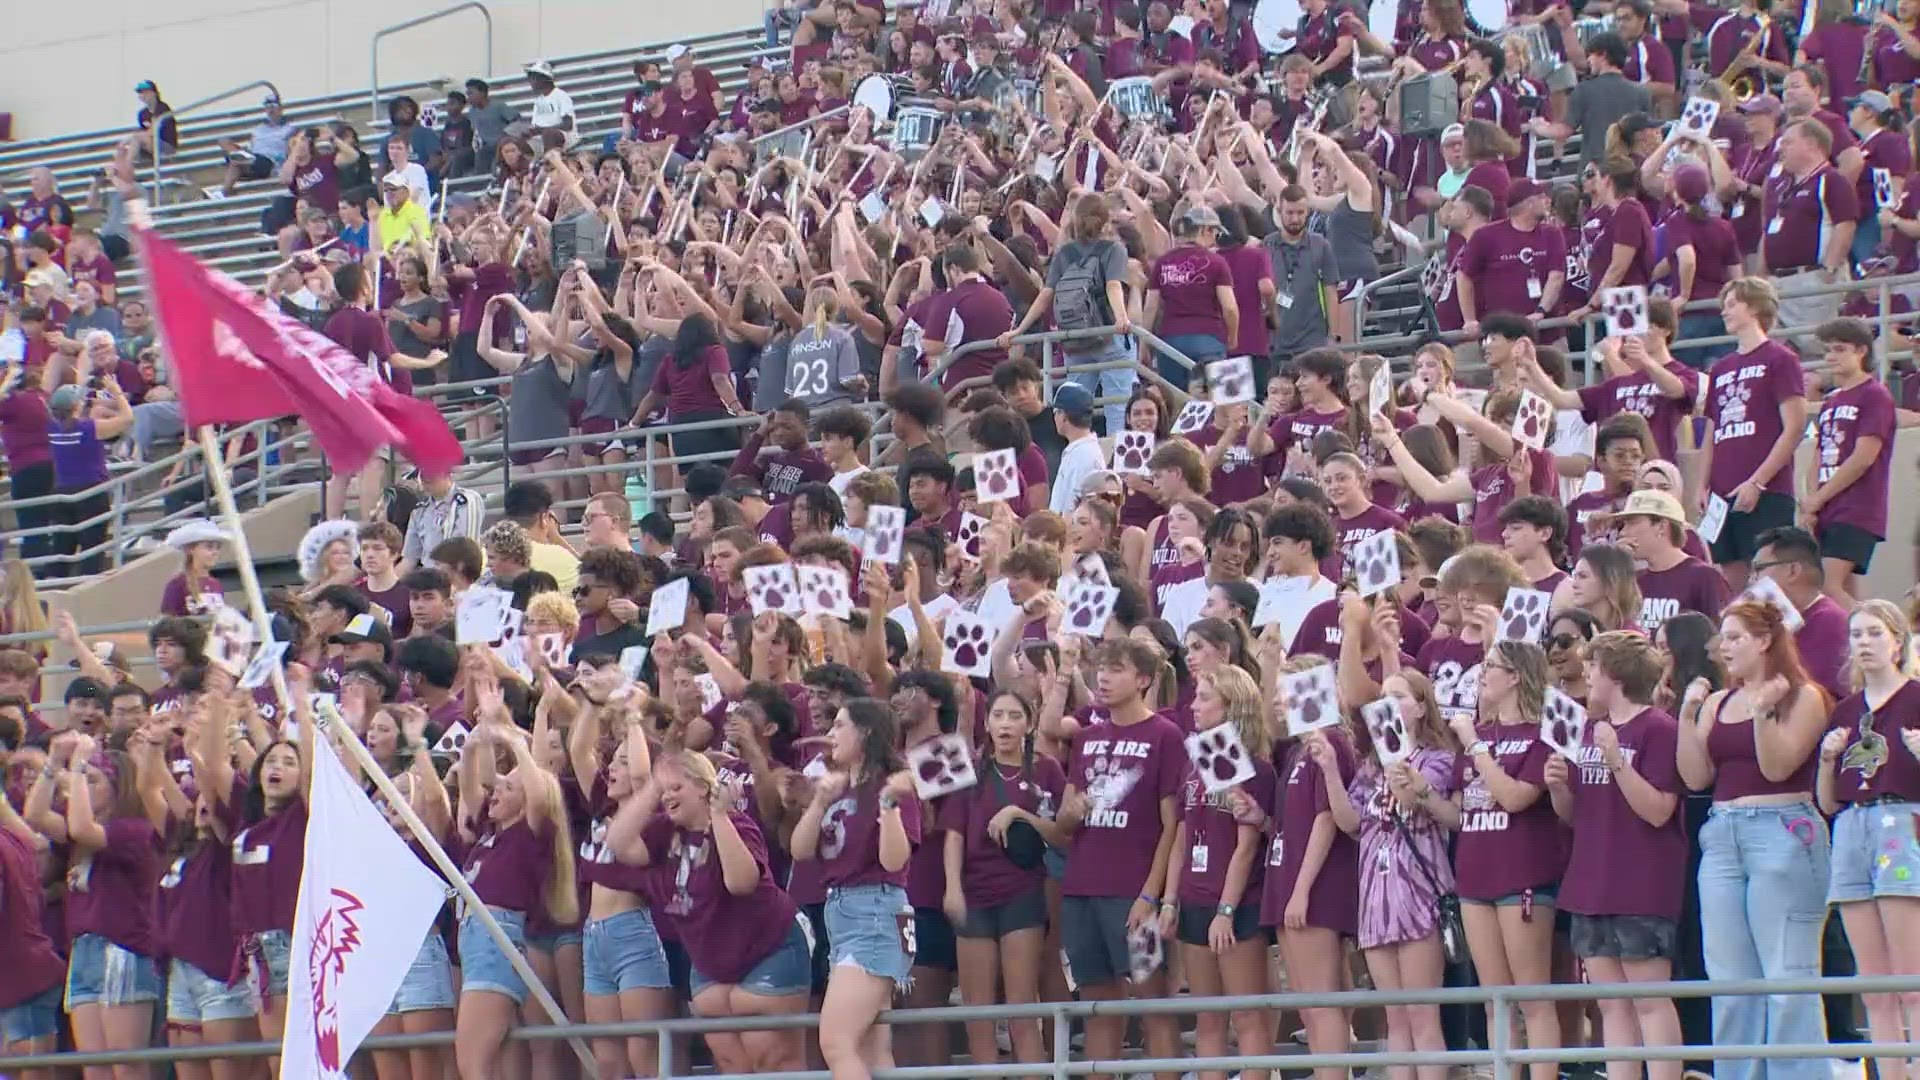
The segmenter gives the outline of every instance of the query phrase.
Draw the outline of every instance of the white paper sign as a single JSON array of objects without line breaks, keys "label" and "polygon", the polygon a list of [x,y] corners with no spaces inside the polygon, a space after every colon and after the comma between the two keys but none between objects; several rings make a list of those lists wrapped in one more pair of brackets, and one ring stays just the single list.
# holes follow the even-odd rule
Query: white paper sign
[{"label": "white paper sign", "polygon": [[685,578],[679,578],[655,589],[650,600],[645,634],[650,638],[681,628],[684,624],[689,596],[689,581]]}]

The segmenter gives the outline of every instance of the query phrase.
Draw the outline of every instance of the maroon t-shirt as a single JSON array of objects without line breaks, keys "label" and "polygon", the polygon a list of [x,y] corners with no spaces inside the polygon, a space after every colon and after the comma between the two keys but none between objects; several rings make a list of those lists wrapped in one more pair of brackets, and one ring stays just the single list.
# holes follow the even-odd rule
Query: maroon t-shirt
[{"label": "maroon t-shirt", "polygon": [[[1171,857],[1182,861],[1177,898],[1182,905],[1213,906],[1221,903],[1227,875],[1239,842],[1239,825],[1228,808],[1224,793],[1209,795],[1199,775],[1190,768],[1180,794],[1181,819],[1187,830],[1185,850],[1176,848]],[[1274,769],[1268,760],[1254,759],[1254,776],[1238,786],[1261,808],[1273,805],[1277,783]],[[1262,896],[1267,851],[1261,850],[1251,864],[1245,887],[1235,903],[1244,904]],[[1265,847],[1258,835],[1250,842]]]},{"label": "maroon t-shirt", "polygon": [[160,880],[157,904],[160,955],[185,961],[219,981],[227,982],[242,941],[231,919],[232,847],[216,839],[200,844],[194,852],[176,857]]},{"label": "maroon t-shirt", "polygon": [[949,389],[970,378],[990,376],[997,365],[1007,358],[1007,352],[992,342],[1013,327],[1013,313],[1006,294],[982,279],[973,279],[951,287],[929,313],[931,321],[926,328],[929,334],[938,335],[952,349],[968,343],[986,342],[985,347],[971,350],[947,367],[941,377],[942,388]]},{"label": "maroon t-shirt", "polygon": [[61,984],[67,967],[42,924],[45,901],[36,852],[24,839],[0,829],[0,1009],[11,1009]]},{"label": "maroon t-shirt", "polygon": [[[242,935],[278,930],[292,931],[303,864],[309,810],[304,797],[296,797],[279,809],[235,834],[232,841],[232,916],[235,930]],[[245,798],[245,778],[238,775],[226,806],[236,822]]]},{"label": "maroon t-shirt", "polygon": [[1582,233],[1591,243],[1588,268],[1590,287],[1597,289],[1612,261],[1616,245],[1630,247],[1634,253],[1617,285],[1621,286],[1650,284],[1655,248],[1652,226],[1646,209],[1637,199],[1625,198],[1611,208],[1600,206],[1592,207]]},{"label": "maroon t-shirt", "polygon": [[1891,450],[1897,424],[1895,401],[1883,383],[1870,376],[1854,387],[1834,390],[1823,399],[1817,422],[1818,483],[1825,484],[1852,455],[1863,437],[1879,438],[1881,451],[1873,457],[1865,473],[1830,499],[1816,515],[1820,527],[1848,523],[1882,539],[1888,535],[1888,511],[1890,490]]},{"label": "maroon t-shirt", "polygon": [[[907,867],[889,871],[881,865],[879,851],[878,795],[885,778],[876,778],[844,793],[826,808],[821,821],[816,857],[820,865],[821,882],[828,888],[883,884],[905,887],[907,883]],[[921,838],[921,809],[918,799],[911,798],[900,801],[901,820],[910,843],[917,846]]]},{"label": "maroon t-shirt", "polygon": [[1485,655],[1485,646],[1480,643],[1470,643],[1457,636],[1432,638],[1417,655],[1416,667],[1430,678],[1444,720],[1450,722],[1454,716],[1462,715],[1477,722],[1479,666]]},{"label": "maroon t-shirt", "polygon": [[641,832],[652,865],[661,871],[651,876],[651,906],[665,927],[687,950],[692,967],[708,980],[735,984],[784,943],[795,927],[797,911],[793,900],[772,881],[763,833],[747,814],[735,813],[729,819],[761,871],[756,890],[743,896],[728,891],[710,832],[695,833],[677,828],[664,814],[656,815]]},{"label": "maroon t-shirt", "polygon": [[331,155],[317,155],[304,166],[298,166],[288,185],[291,194],[311,207],[322,210],[332,216],[339,204],[339,191],[337,167]]},{"label": "maroon t-shirt", "polygon": [[1062,890],[1066,896],[1133,897],[1141,892],[1147,880],[1161,833],[1160,800],[1177,798],[1189,764],[1180,727],[1159,713],[1133,725],[1118,725],[1105,717],[1082,728],[1075,738],[1066,771],[1070,785],[1084,794],[1090,807],[1067,855]]},{"label": "maroon t-shirt", "polygon": [[1837,702],[1851,693],[1847,672],[1848,652],[1848,613],[1831,599],[1823,594],[1801,612],[1803,624],[1795,634],[1795,642],[1807,673],[1828,692],[1830,699]]},{"label": "maroon t-shirt", "polygon": [[1700,372],[1676,361],[1669,361],[1664,367],[1682,381],[1686,396],[1675,398],[1664,396],[1650,376],[1644,372],[1634,371],[1607,379],[1599,384],[1579,388],[1582,418],[1588,423],[1599,424],[1622,412],[1630,412],[1644,417],[1652,430],[1660,459],[1677,462],[1677,425],[1691,412],[1699,391]]},{"label": "maroon t-shirt", "polygon": [[334,313],[325,324],[322,332],[357,360],[371,365],[396,391],[409,394],[413,391],[410,371],[390,365],[389,359],[394,352],[385,320],[375,313],[355,307],[346,307]]},{"label": "maroon t-shirt", "polygon": [[7,464],[14,470],[51,463],[52,455],[48,434],[50,419],[46,395],[36,386],[19,386],[0,398],[0,452],[4,453]]},{"label": "maroon t-shirt", "polygon": [[1829,727],[1850,732],[1836,768],[1835,799],[1841,803],[1859,803],[1890,795],[1905,801],[1920,801],[1920,763],[1906,747],[1901,732],[1920,726],[1920,685],[1908,680],[1878,707],[1869,709],[1863,692],[1856,692],[1840,701],[1830,716]]},{"label": "maroon t-shirt", "polygon": [[524,819],[502,830],[489,820],[482,825],[484,832],[467,854],[463,870],[479,899],[489,906],[530,914],[545,911],[544,891],[552,870],[555,832],[550,824],[541,832],[536,832]]},{"label": "maroon t-shirt", "polygon": [[732,378],[732,371],[725,348],[716,344],[706,350],[704,355],[683,368],[673,356],[665,357],[657,368],[650,392],[666,396],[669,422],[679,422],[697,412],[722,411],[725,406],[714,383],[714,377]]},{"label": "maroon t-shirt", "polygon": [[[977,764],[984,777],[973,788],[946,798],[941,807],[941,824],[946,831],[958,833],[963,838],[962,893],[969,907],[984,908],[1002,905],[1043,885],[1047,874],[1043,865],[1021,870],[1008,859],[1005,848],[987,834],[987,825],[1002,808],[1011,804],[1043,818],[1052,819],[1065,792],[1065,774],[1058,762],[1047,756],[1035,756],[1028,771],[1003,767],[990,760]],[[985,770],[999,768],[1003,782],[997,785]]]},{"label": "maroon t-shirt", "polygon": [[[1707,490],[1729,499],[1735,488],[1749,479],[1784,431],[1782,407],[1785,400],[1806,395],[1802,362],[1788,346],[1767,340],[1748,353],[1734,352],[1721,357],[1710,370],[1706,414],[1712,426],[1713,450]],[[1776,472],[1766,485],[1766,490],[1792,497],[1794,489],[1791,462]]]},{"label": "maroon t-shirt", "polygon": [[1261,243],[1244,243],[1233,247],[1221,249],[1219,253],[1228,266],[1239,310],[1238,351],[1251,356],[1265,356],[1269,353],[1270,333],[1259,291],[1259,282],[1273,279],[1270,253]]},{"label": "maroon t-shirt", "polygon": [[[1263,465],[1254,459],[1246,444],[1247,435],[1244,431],[1225,452],[1220,464],[1211,471],[1208,501],[1219,508],[1256,499],[1264,493],[1265,486]],[[1213,423],[1209,423],[1186,437],[1205,454],[1221,439],[1223,434]]]},{"label": "maroon t-shirt", "polygon": [[[1407,526],[1406,520],[1394,511],[1369,503],[1364,509],[1351,517],[1336,516],[1333,521],[1336,540],[1336,553],[1343,565],[1350,560],[1355,547],[1378,533],[1399,531]],[[1323,571],[1324,575],[1335,580],[1339,580],[1340,574],[1327,574]]]},{"label": "maroon t-shirt", "polygon": [[[1267,866],[1263,883],[1261,925],[1280,927],[1300,876],[1316,817],[1330,810],[1325,773],[1311,758],[1302,742],[1295,740],[1276,753],[1276,791],[1269,813],[1277,825],[1267,853]],[[1352,936],[1357,931],[1358,845],[1354,838],[1336,828],[1332,845],[1308,892],[1306,924]],[[1358,765],[1351,741],[1337,727],[1323,730],[1336,756],[1338,772],[1350,784]]]},{"label": "maroon t-shirt", "polygon": [[[1677,806],[1662,826],[1652,826],[1630,807],[1597,746],[1592,745],[1590,726],[1587,743],[1568,770],[1574,800],[1571,855],[1558,898],[1563,909],[1583,915],[1640,915],[1676,920],[1681,914],[1689,846],[1682,807]],[[1665,712],[1649,707],[1616,729],[1622,757],[1655,789],[1684,798],[1687,791],[1676,770],[1677,722]]]},{"label": "maroon t-shirt", "polygon": [[144,815],[116,817],[101,824],[107,838],[104,847],[76,860],[69,867],[66,911],[68,932],[74,939],[93,933],[140,956],[155,957],[157,944],[152,919],[156,887],[160,874],[160,838]]},{"label": "maroon t-shirt", "polygon": [[1693,220],[1683,208],[1666,215],[1662,224],[1666,237],[1665,249],[1675,258],[1674,287],[1678,288],[1677,252],[1690,246],[1694,251],[1695,269],[1688,300],[1711,300],[1717,298],[1722,288],[1730,278],[1730,268],[1737,274],[1742,261],[1742,247],[1732,223],[1724,218],[1710,215],[1698,221]]},{"label": "maroon t-shirt", "polygon": [[[1471,526],[1476,542],[1497,545],[1501,543],[1504,527],[1499,520],[1500,511],[1517,496],[1505,462],[1492,462],[1475,469],[1470,475],[1475,503]],[[1534,450],[1514,443],[1515,452],[1529,454],[1532,464],[1529,477],[1529,491],[1552,495],[1558,492],[1553,453],[1548,450]]]},{"label": "maroon t-shirt", "polygon": [[1489,744],[1491,754],[1510,778],[1540,788],[1538,798],[1524,810],[1510,813],[1495,800],[1471,757],[1463,753],[1456,757],[1456,784],[1462,793],[1461,822],[1454,852],[1458,895],[1471,900],[1492,901],[1529,889],[1558,886],[1566,863],[1562,829],[1545,788],[1544,769],[1553,750],[1538,738],[1538,724],[1525,723],[1482,727],[1476,733]]},{"label": "maroon t-shirt", "polygon": [[1495,221],[1505,218],[1508,212],[1507,195],[1511,182],[1511,173],[1503,159],[1479,162],[1470,168],[1462,186],[1477,186],[1488,192],[1492,197],[1494,216]]},{"label": "maroon t-shirt", "polygon": [[[1522,231],[1509,220],[1499,220],[1478,229],[1466,243],[1461,256],[1460,270],[1474,285],[1476,316],[1481,319],[1496,313],[1527,315],[1540,307],[1549,275],[1563,272],[1566,254],[1564,237],[1558,228],[1542,226]],[[1484,164],[1504,169],[1501,163]]]},{"label": "maroon t-shirt", "polygon": [[1271,459],[1283,466],[1285,457],[1294,445],[1310,450],[1313,439],[1323,430],[1340,428],[1347,422],[1348,409],[1340,408],[1325,412],[1303,410],[1280,415],[1270,424],[1269,433],[1276,447]]},{"label": "maroon t-shirt", "polygon": [[[1797,180],[1785,169],[1764,184],[1764,231],[1761,242],[1762,263],[1770,274],[1782,274],[1821,266],[1825,238],[1832,226],[1859,220],[1859,198],[1854,187],[1834,168],[1824,163],[1805,178]],[[1836,141],[1832,152],[1837,156],[1844,148]]]},{"label": "maroon t-shirt", "polygon": [[1154,261],[1149,273],[1148,288],[1160,294],[1160,324],[1157,331],[1163,338],[1182,334],[1207,335],[1226,341],[1228,333],[1215,289],[1233,284],[1232,272],[1227,262],[1216,252],[1195,246],[1183,246],[1171,250]]},{"label": "maroon t-shirt", "polygon": [[1731,592],[1722,574],[1715,566],[1688,556],[1667,570],[1657,571],[1645,566],[1639,570],[1638,580],[1643,599],[1639,620],[1642,630],[1652,636],[1664,622],[1683,612],[1692,611],[1716,618],[1731,598]]}]

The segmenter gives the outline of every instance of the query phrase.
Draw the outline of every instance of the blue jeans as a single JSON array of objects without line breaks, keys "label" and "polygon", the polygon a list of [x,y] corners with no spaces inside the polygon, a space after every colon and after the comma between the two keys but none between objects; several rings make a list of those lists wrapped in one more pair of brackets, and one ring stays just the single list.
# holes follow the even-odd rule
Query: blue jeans
[{"label": "blue jeans", "polygon": [[1177,334],[1162,338],[1168,346],[1193,362],[1193,369],[1186,368],[1163,353],[1155,352],[1155,367],[1163,379],[1184,390],[1188,387],[1194,375],[1204,375],[1204,365],[1208,362],[1225,358],[1227,354],[1225,342],[1220,338],[1207,334]]},{"label": "blue jeans", "polygon": [[[1097,398],[1110,397],[1119,399],[1102,406],[1105,422],[1105,435],[1112,436],[1124,430],[1127,405],[1139,377],[1139,369],[1132,367],[1116,367],[1098,371],[1078,372],[1069,376],[1070,381],[1086,389]],[[1107,350],[1096,356],[1067,358],[1070,364],[1090,364],[1131,359],[1136,353],[1129,347]],[[1132,342],[1130,335],[1123,341]]]},{"label": "blue jeans", "polygon": [[[1700,836],[1701,858],[1698,877],[1704,959],[1709,980],[1805,979],[1820,974],[1830,850],[1826,822],[1810,803],[1767,806],[1714,806]],[[1813,994],[1778,994],[1765,996],[1723,996],[1712,999],[1714,1042],[1732,1045],[1784,1044],[1828,1041],[1821,999]],[[1825,1060],[1746,1060],[1720,1060],[1715,1067],[1715,1080],[1824,1080],[1830,1073]]]},{"label": "blue jeans", "polygon": [[1877,207],[1862,207],[1860,216],[1849,252],[1850,259],[1857,265],[1875,256],[1880,244],[1882,233],[1881,224],[1877,216]]}]

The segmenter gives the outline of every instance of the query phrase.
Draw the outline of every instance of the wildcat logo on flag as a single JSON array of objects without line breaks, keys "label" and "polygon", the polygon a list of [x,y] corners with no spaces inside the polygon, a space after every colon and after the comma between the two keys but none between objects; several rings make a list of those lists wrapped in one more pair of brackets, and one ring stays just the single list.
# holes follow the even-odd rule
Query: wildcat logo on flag
[{"label": "wildcat logo on flag", "polygon": [[330,339],[280,312],[274,305],[227,276],[211,270],[150,229],[134,229],[187,426],[237,424],[297,415],[305,421],[336,469],[350,474],[361,468],[381,446],[391,445],[417,464],[424,476],[444,476],[463,459],[462,448],[433,404],[394,391],[377,374]]},{"label": "wildcat logo on flag", "polygon": [[335,755],[323,746],[315,755],[305,856],[291,950],[281,1076],[287,1080],[341,1079],[356,1049],[387,1010],[447,897],[445,882],[418,859],[351,777]]}]

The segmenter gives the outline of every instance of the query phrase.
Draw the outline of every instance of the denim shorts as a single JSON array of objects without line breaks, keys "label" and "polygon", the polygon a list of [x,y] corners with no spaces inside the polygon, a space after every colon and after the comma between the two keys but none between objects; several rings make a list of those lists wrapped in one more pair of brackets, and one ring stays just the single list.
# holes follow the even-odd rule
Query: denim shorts
[{"label": "denim shorts", "polygon": [[291,932],[282,930],[259,932],[248,938],[245,944],[249,967],[248,983],[262,997],[285,997],[288,992],[288,977],[291,946]]},{"label": "denim shorts", "polygon": [[[784,941],[735,984],[741,989],[762,997],[784,997],[805,995],[811,990],[811,941],[803,923],[804,915],[795,921]],[[694,967],[690,972],[690,997],[695,997],[716,983]]]},{"label": "denim shorts", "polygon": [[1581,959],[1604,958],[1639,961],[1644,960],[1672,959],[1676,954],[1678,928],[1676,920],[1655,916],[1633,915],[1585,915],[1573,913],[1570,937],[1573,954]]},{"label": "denim shorts", "polygon": [[20,1004],[0,1010],[0,1042],[6,1045],[57,1036],[61,1029],[62,1010],[61,987],[56,985]]},{"label": "denim shorts", "polygon": [[643,907],[619,913],[604,919],[588,922],[583,929],[584,988],[587,995],[605,997],[632,990],[672,988],[672,980],[668,960],[650,912]]},{"label": "denim shorts", "polygon": [[915,914],[903,888],[893,885],[862,885],[831,889],[825,905],[825,919],[832,944],[833,967],[850,965],[876,977],[890,979],[903,990],[907,987],[914,958],[908,934],[902,926],[914,926]]},{"label": "denim shorts", "polygon": [[210,1021],[228,1021],[252,1018],[258,1014],[258,999],[245,980],[234,985],[210,975],[189,962],[175,958],[170,961],[167,988],[166,1022],[171,1026],[192,1029]]},{"label": "denim shorts", "polygon": [[526,944],[528,950],[543,953],[550,956],[557,954],[559,950],[569,945],[582,946],[584,938],[582,928],[575,927],[566,929],[548,931],[529,935]]},{"label": "denim shorts", "polygon": [[1832,835],[1828,903],[1851,903],[1886,897],[1920,897],[1920,844],[1916,844],[1916,829],[1920,827],[1920,804],[1894,801],[1850,805],[1835,818]]},{"label": "denim shorts", "polygon": [[[469,914],[459,923],[458,948],[462,972],[461,994],[490,990],[523,1005],[527,995],[527,988],[508,957],[501,952],[479,916]],[[488,908],[510,941],[524,955],[526,947],[525,913],[499,908]]]},{"label": "denim shorts", "polygon": [[456,998],[450,960],[445,940],[437,928],[431,928],[423,940],[421,947],[403,979],[388,1010],[389,1015],[456,1008]]},{"label": "denim shorts", "polygon": [[70,1012],[77,1007],[90,1004],[111,1005],[133,1004],[159,1001],[162,994],[162,982],[157,965],[151,958],[138,955],[96,934],[87,933],[75,940],[71,949],[65,992],[65,1008]]}]

